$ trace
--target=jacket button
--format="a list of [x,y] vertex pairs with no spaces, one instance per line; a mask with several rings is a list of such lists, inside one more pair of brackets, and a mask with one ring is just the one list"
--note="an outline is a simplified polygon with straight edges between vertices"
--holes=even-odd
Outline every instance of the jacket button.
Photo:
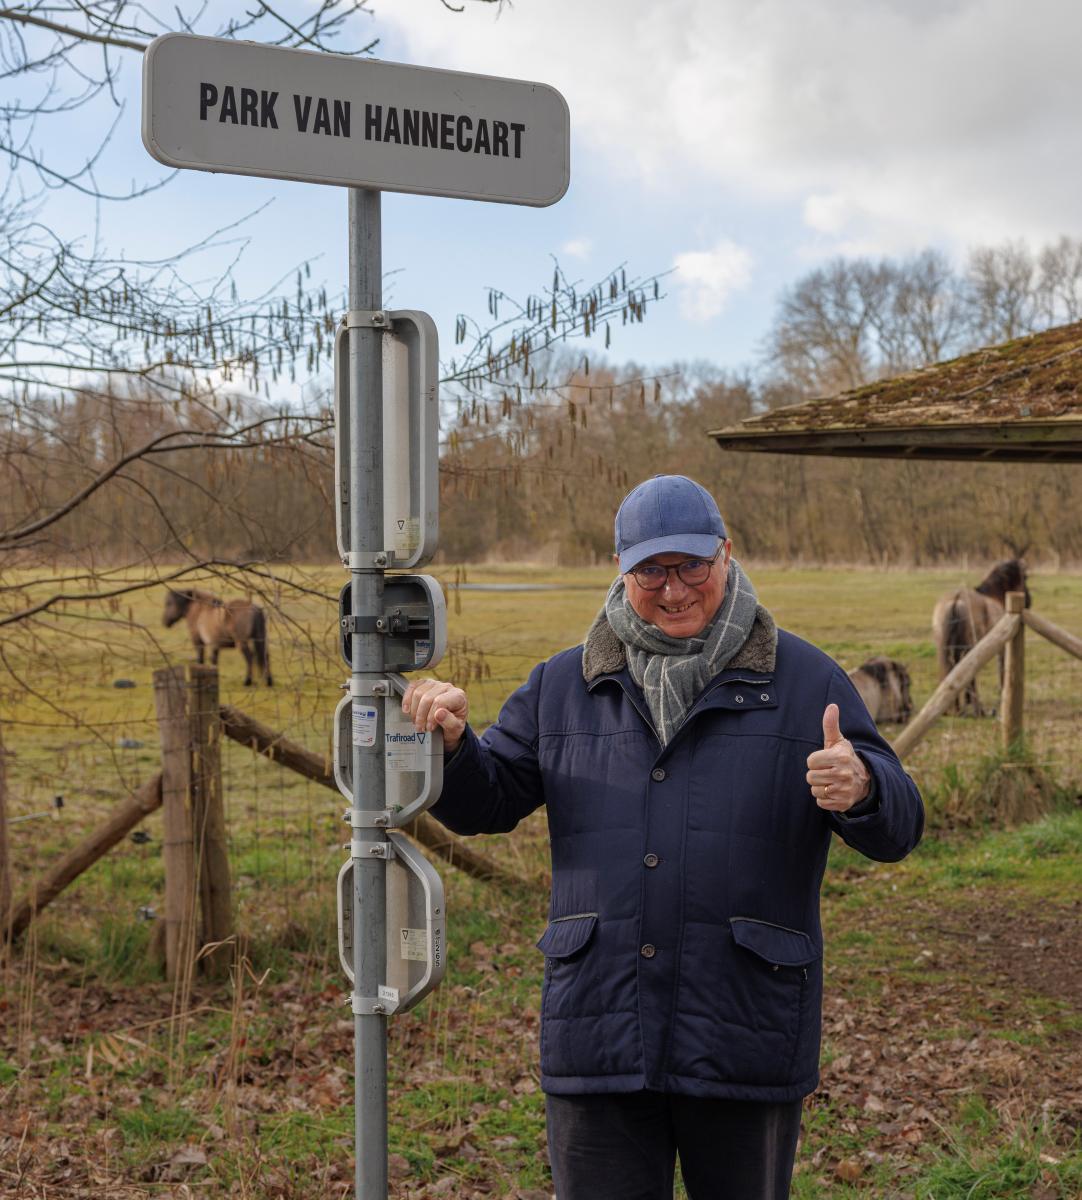
[[743,696],[740,694],[736,694],[734,698],[736,703],[743,703]]
[[654,945],[649,943],[642,946],[640,950],[640,955],[645,958],[649,959],[655,956],[656,952],[656,949]]
[[660,860],[657,854],[651,852],[645,855],[643,861],[648,868],[653,868],[657,866]]
[[659,767],[653,769],[651,772],[651,777],[654,781],[659,782],[663,781],[666,777],[666,771]]
[[760,697],[761,701],[768,702],[770,698],[768,693],[763,693]]

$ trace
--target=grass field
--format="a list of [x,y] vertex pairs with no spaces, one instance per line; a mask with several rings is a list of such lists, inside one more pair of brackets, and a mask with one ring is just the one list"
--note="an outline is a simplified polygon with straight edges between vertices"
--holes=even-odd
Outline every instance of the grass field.
[[[343,857],[340,806],[333,795],[227,742],[222,767],[238,921],[251,940],[239,987],[200,985],[184,1019],[146,957],[149,926],[137,913],[161,901],[160,815],[148,819],[149,844],[125,843],[63,893],[3,972],[0,1006],[0,1194],[123,1197],[159,1195],[320,1197],[350,1189],[352,1031],[333,947],[333,877]],[[945,720],[907,764],[923,788],[937,829],[905,864],[868,864],[841,847],[831,858],[824,898],[828,967],[823,1086],[809,1106],[794,1195],[1071,1199],[1082,1195],[1082,1025],[1078,927],[1082,906],[1082,758],[1082,663],[1028,637],[1026,729],[1032,753],[1060,785],[1060,809],[1038,825],[1011,832],[950,828],[983,759],[997,749],[995,721]],[[543,816],[534,816],[512,835],[488,840],[484,848],[523,882],[506,894],[440,865],[448,887],[450,968],[443,988],[417,1011],[392,1020],[392,1170],[396,1195],[547,1196],[542,1099],[537,1088],[537,1006],[542,957],[531,947],[545,920],[547,885]],[[160,628],[160,591],[88,614],[71,610],[3,642],[0,726],[8,754],[9,815],[30,816],[64,795],[63,820],[36,819],[11,826],[15,880],[23,885],[159,765],[150,671],[189,654],[181,630]],[[907,662],[918,707],[936,683],[929,617],[935,597],[963,573],[750,569],[762,599],[781,623],[853,667],[874,652]],[[539,657],[580,640],[602,600],[609,573],[509,567],[469,569],[468,583],[559,582],[563,589],[536,593],[449,589],[451,652],[438,673],[469,683],[475,722],[485,725]],[[263,598],[276,604],[271,651],[277,687],[245,689],[236,653],[222,656],[222,697],[320,753],[329,751],[330,717],[347,671],[335,651],[333,603],[342,572],[288,569]],[[1082,625],[1082,575],[1037,576],[1031,580],[1035,610],[1077,633]],[[981,678],[986,701],[996,693],[994,667]],[[435,571],[450,586],[454,568]]]

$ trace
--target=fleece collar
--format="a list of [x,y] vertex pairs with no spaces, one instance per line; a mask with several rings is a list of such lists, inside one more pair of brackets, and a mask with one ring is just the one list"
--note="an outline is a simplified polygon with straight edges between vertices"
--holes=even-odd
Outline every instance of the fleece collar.
[[[602,608],[587,634],[583,654],[583,675],[587,684],[602,675],[620,671],[627,665],[626,649],[610,625]],[[774,672],[777,641],[777,629],[772,616],[762,605],[758,605],[751,632],[743,645],[726,665],[726,670],[741,669],[768,674]]]

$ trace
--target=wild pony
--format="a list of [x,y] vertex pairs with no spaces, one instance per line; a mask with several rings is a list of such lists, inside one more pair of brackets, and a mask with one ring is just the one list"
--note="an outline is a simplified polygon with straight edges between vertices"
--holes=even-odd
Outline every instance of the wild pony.
[[257,665],[268,687],[273,686],[270,668],[265,614],[259,605],[240,599],[222,601],[205,591],[190,587],[189,589],[167,591],[162,623],[168,628],[184,618],[199,663],[203,663],[206,649],[210,649],[210,664],[216,667],[220,649],[240,646],[247,667],[243,686],[251,686],[253,662]]
[[[991,629],[1003,614],[1006,594],[1012,591],[1024,591],[1026,608],[1030,606],[1031,599],[1026,580],[1026,564],[1020,556],[997,563],[975,589],[965,587],[957,588],[941,597],[934,607],[932,622],[940,679],[944,678],[949,672]],[[962,690],[954,704],[960,714],[983,715],[975,679]],[[1000,678],[1002,683],[1003,658],[1000,654]]]
[[905,665],[898,661],[884,656],[875,656],[864,663],[858,668],[847,673],[876,723],[892,722],[905,723],[909,720],[912,710],[910,675]]

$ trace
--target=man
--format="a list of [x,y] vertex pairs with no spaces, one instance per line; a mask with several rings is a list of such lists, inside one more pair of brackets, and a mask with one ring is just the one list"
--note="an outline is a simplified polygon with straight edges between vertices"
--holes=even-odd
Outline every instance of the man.
[[547,805],[553,868],[550,924],[537,944],[545,955],[541,1049],[551,1162],[558,1200],[658,1200],[672,1196],[676,1154],[693,1200],[777,1200],[788,1195],[803,1099],[818,1083],[822,966],[819,890],[832,832],[872,859],[898,861],[919,841],[923,823],[921,796],[874,725],[844,671],[821,651],[776,627],[735,558],[717,505],[704,488],[684,476],[656,476],[627,495],[615,518],[618,576],[584,644],[538,665],[481,738],[468,727],[468,696],[452,684],[430,680],[411,683],[402,701],[419,729],[443,729],[446,758],[443,794],[432,813],[459,834],[506,831],[543,803]]

